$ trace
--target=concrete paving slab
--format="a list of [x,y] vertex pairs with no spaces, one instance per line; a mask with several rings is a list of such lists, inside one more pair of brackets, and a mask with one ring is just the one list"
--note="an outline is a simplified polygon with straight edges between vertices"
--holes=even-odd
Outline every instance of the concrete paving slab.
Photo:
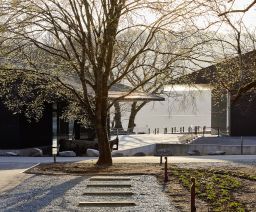
[[99,176],[95,177],[91,177],[90,180],[91,181],[128,181],[132,179],[129,177],[120,177],[104,176]]
[[98,184],[94,183],[96,184],[87,184],[87,187],[131,187],[131,184],[119,184],[121,183],[117,184],[103,183],[96,183]]
[[117,196],[122,195],[120,196],[125,195],[133,195],[134,193],[130,191],[95,191],[93,192],[86,192],[82,194],[85,195],[95,195],[99,196],[104,195],[119,195]]
[[0,171],[0,193],[7,192],[7,191],[12,189],[19,185],[21,183],[25,180],[33,175],[26,174],[22,173],[22,170],[6,170],[4,171]]
[[132,206],[136,206],[136,203],[135,202],[125,201],[111,202],[107,202],[103,201],[105,202],[79,202],[79,206],[87,206],[102,207],[119,207]]

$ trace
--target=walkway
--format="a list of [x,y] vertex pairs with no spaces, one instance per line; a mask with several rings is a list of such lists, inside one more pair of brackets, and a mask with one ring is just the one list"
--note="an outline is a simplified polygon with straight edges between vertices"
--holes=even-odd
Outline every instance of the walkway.
[[[77,211],[100,212],[126,212],[130,211],[137,212],[176,212],[176,210],[171,204],[163,192],[161,187],[154,176],[147,176],[143,175],[137,176],[130,176],[131,180],[129,183],[116,181],[112,182],[94,182],[85,176],[72,176],[68,175],[62,176],[53,176],[37,175],[26,180],[16,188],[7,193],[0,195],[0,211],[26,212],[29,211]],[[123,202],[129,203],[129,206],[114,205],[101,205],[87,206],[80,204],[83,202],[99,202],[114,202],[118,203]],[[133,192],[133,195],[93,195],[87,192],[96,192],[99,191]],[[96,185],[94,184],[122,185],[117,187],[113,186],[97,186],[93,187],[88,185]],[[124,186],[126,184],[132,187]]]

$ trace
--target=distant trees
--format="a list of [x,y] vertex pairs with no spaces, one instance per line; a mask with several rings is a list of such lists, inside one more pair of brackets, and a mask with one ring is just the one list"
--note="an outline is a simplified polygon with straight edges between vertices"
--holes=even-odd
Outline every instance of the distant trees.
[[225,7],[223,7],[218,3],[213,7],[212,7],[216,14],[217,15],[222,14],[219,16],[219,20],[222,25],[221,27],[224,28],[225,26],[225,32],[216,34],[213,38],[213,44],[214,48],[212,49],[214,61],[216,63],[215,67],[214,76],[209,76],[213,87],[214,87],[214,95],[221,96],[224,90],[230,94],[231,100],[231,104],[235,104],[242,95],[249,92],[253,91],[256,85],[256,43],[255,36],[256,28],[249,27],[245,24],[243,20],[244,16],[235,16],[232,14],[222,12]]
[[[120,82],[126,83],[128,78],[137,75],[141,79],[133,83],[130,93],[139,89],[158,78],[163,79],[163,75],[172,75],[174,61],[191,61],[195,67],[203,50],[198,48],[201,42],[199,36],[195,41],[196,34],[207,27],[199,27],[196,23],[199,15],[203,14],[205,10],[204,5],[192,0],[184,1],[136,1],[116,0],[112,1],[98,0],[83,1],[79,0],[25,0],[17,1],[1,1],[1,11],[5,11],[4,17],[8,20],[8,25],[4,25],[6,34],[5,38],[10,41],[10,46],[17,45],[5,61],[1,68],[1,86],[6,103],[11,109],[25,110],[29,113],[37,110],[42,111],[44,101],[52,102],[57,98],[63,99],[70,104],[66,109],[66,114],[95,127],[98,140],[100,155],[97,164],[102,165],[112,165],[112,159],[108,139],[107,124],[109,109],[119,98],[112,102],[108,101],[108,92],[111,87]],[[180,71],[184,73],[185,65],[181,67],[176,66],[175,72]],[[163,43],[165,39],[170,42]],[[11,96],[13,92],[18,95]],[[180,44],[180,48],[176,49]]]

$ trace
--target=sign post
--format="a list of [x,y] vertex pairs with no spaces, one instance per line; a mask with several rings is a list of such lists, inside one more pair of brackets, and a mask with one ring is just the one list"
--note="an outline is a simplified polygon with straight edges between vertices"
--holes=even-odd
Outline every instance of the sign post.
[[53,139],[52,148],[52,153],[54,161],[55,164],[56,162],[57,148],[57,139]]
[[52,153],[54,161],[55,164],[56,162],[56,157],[58,150],[57,139],[57,135],[58,129],[57,131],[58,126],[57,113],[57,104],[53,104],[52,121]]

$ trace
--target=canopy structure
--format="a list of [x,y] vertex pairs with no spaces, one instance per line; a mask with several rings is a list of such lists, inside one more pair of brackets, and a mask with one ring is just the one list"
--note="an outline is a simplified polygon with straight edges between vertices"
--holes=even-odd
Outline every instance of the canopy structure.
[[109,100],[113,100],[118,99],[118,101],[164,101],[165,99],[166,98],[153,94],[149,94],[142,92],[133,92],[129,94],[127,92],[115,91],[109,91],[108,94],[108,98]]
[[143,92],[136,91],[132,92],[129,92],[133,89],[131,87],[123,84],[116,84],[112,86],[108,92],[108,98],[109,100],[126,101],[164,101],[165,99],[165,98],[155,94],[150,94]]

